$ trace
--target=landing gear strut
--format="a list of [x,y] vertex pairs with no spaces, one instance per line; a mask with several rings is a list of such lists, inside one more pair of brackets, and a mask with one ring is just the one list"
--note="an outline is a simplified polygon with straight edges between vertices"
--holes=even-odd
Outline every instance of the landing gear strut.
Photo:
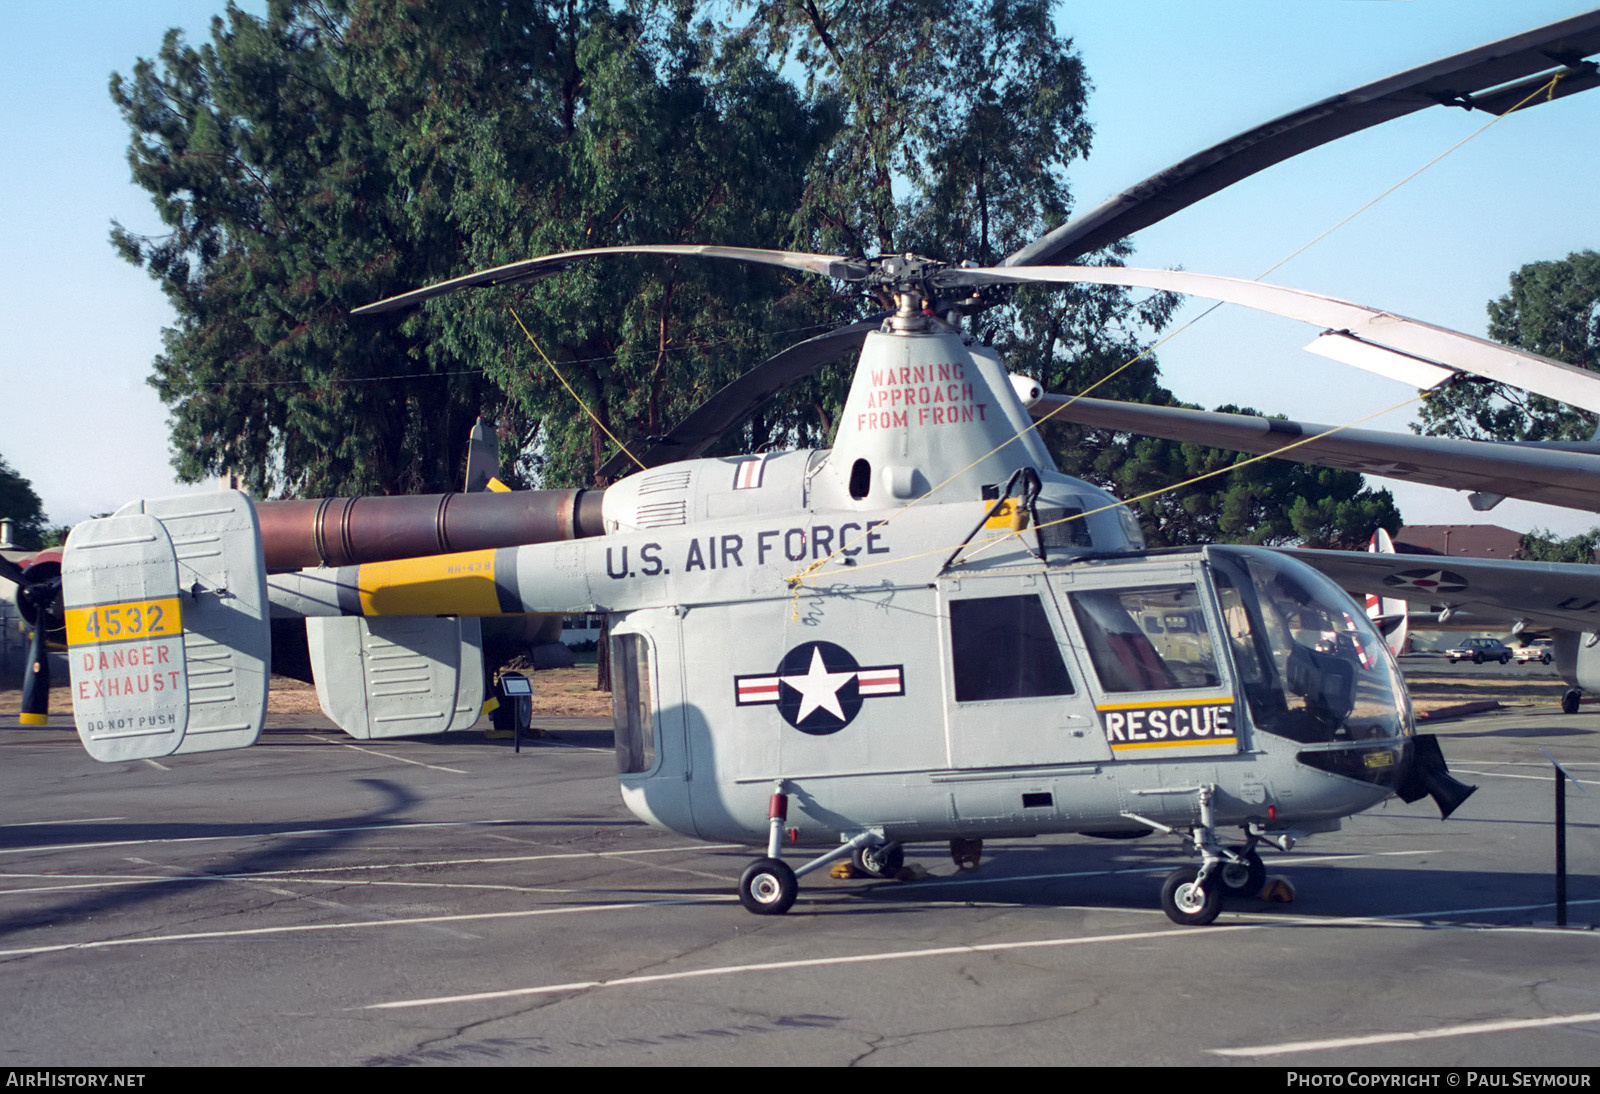
[[1245,844],[1234,847],[1226,847],[1218,840],[1213,811],[1215,787],[1203,786],[1196,790],[1200,822],[1186,832],[1132,813],[1122,814],[1153,829],[1189,839],[1202,859],[1200,866],[1185,865],[1168,875],[1161,892],[1161,907],[1170,920],[1181,925],[1203,926],[1214,921],[1220,911],[1223,895],[1257,898],[1265,885],[1266,869],[1255,849],[1259,836],[1248,831]]
[[769,801],[769,834],[767,855],[750,863],[741,876],[738,891],[740,902],[750,912],[760,915],[779,915],[789,911],[798,893],[798,878],[848,856],[863,871],[878,877],[893,877],[903,865],[903,850],[899,843],[887,840],[881,832],[864,831],[832,850],[796,868],[791,868],[782,858],[784,828],[787,817],[788,796],[780,779]]

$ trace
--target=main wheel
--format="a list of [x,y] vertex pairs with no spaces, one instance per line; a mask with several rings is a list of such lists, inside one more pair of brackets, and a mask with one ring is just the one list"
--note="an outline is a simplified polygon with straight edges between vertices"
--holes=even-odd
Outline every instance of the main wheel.
[[1220,912],[1222,885],[1214,880],[1203,889],[1198,883],[1198,869],[1191,865],[1175,869],[1165,881],[1161,893],[1161,906],[1168,918],[1180,925],[1204,926],[1214,921]]
[[1581,698],[1581,694],[1578,689],[1568,689],[1563,695],[1561,703],[1561,710],[1567,714],[1573,714],[1578,711]]
[[785,913],[793,904],[798,890],[798,882],[791,868],[780,859],[762,858],[751,863],[742,874],[739,886],[739,897],[742,904],[748,911],[760,915],[777,915]]
[[1265,885],[1266,869],[1259,855],[1253,850],[1243,855],[1244,863],[1224,862],[1213,876],[1219,878],[1227,895],[1244,897],[1252,899],[1257,898]]
[[858,848],[852,852],[852,864],[861,872],[870,876],[880,878],[891,878],[897,875],[904,864],[904,852],[900,843],[891,843],[878,846]]

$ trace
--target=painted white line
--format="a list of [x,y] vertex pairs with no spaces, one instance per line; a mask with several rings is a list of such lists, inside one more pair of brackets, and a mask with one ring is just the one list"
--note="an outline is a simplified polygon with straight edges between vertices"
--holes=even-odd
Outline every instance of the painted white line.
[[339,742],[342,746],[367,754],[407,764],[444,772],[468,776],[469,772],[458,769],[417,761],[344,742]]
[[1212,1054],[1233,1057],[1257,1057],[1357,1047],[1529,1029],[1562,1025],[1578,1025],[1600,1022],[1600,1011],[1578,1014],[1532,1019],[1516,1019],[1478,1022],[1421,1030],[1235,1048],[1209,1049]]
[[104,817],[80,818],[56,820],[43,820],[28,822],[13,822],[0,824],[0,828],[79,824],[100,823],[125,820],[125,818],[118,816]]
[[1194,937],[1203,934],[1244,929],[1233,925],[1191,928],[1172,927],[1164,930],[1122,933],[1114,935],[992,943],[969,944],[886,953],[882,952],[724,966],[604,980],[581,981],[524,988],[369,1004],[365,1009],[396,1009],[521,997],[609,987],[617,987],[754,973],[823,967],[853,965],[999,952],[1175,937]]
[[[396,870],[573,859],[615,858],[681,852],[736,849],[741,845],[695,845],[689,846],[613,851],[574,852],[530,855],[303,868],[222,874],[160,876],[111,874],[0,872],[0,879],[75,879],[87,882],[80,885],[63,885],[0,890],[0,896],[178,881],[197,882],[312,879],[307,875],[377,870]],[[342,878],[329,882],[336,884],[363,884],[356,879]]]
[[[264,831],[258,833],[120,840],[67,844],[49,844],[0,849],[0,854],[11,854],[154,844],[173,844],[212,841],[245,840],[291,836],[322,835],[352,832],[433,828],[514,825],[527,824],[523,819],[495,819],[493,820],[449,822],[407,822],[312,829],[293,829],[276,832]],[[587,827],[576,824],[572,827]]]
[[[1044,874],[978,877],[957,876],[946,878],[929,877],[915,882],[919,887],[994,884],[1122,875],[1144,875],[1170,872],[1174,867],[1172,862],[1160,865]],[[1423,850],[1294,856],[1267,860],[1268,870],[1327,862],[1341,862],[1373,857],[1390,857],[1441,854],[1446,853],[1442,850]]]
[[[1543,768],[1548,771],[1551,765],[1547,762],[1521,761],[1494,761],[1493,766],[1522,766]],[[1564,767],[1600,767],[1600,761],[1561,761]]]
[[297,924],[272,927],[209,931],[110,939],[83,942],[0,949],[0,958],[66,951],[81,951],[163,943],[216,940],[369,928],[419,926],[517,919],[581,913],[724,903],[737,900],[733,894],[727,896],[533,909],[505,912],[444,915],[398,919],[384,919],[333,923]]
[[[294,878],[286,879],[247,874],[243,875],[99,875],[76,875],[86,879],[80,883],[0,890],[0,896],[33,895],[172,883],[224,882],[261,885],[273,881],[293,881],[302,885],[392,887],[439,889],[496,890],[535,894],[571,895],[586,893],[592,895],[598,890],[474,883],[458,883],[336,878]],[[301,896],[293,890],[277,888],[270,890],[285,896]]]
[[[370,1004],[365,1009],[398,1009],[510,998],[753,973],[866,964],[994,952],[1092,945],[1116,942],[1188,938],[1225,931],[1244,931],[1277,928],[1372,926],[1419,929],[1440,929],[1433,924],[1414,920],[1513,911],[1526,911],[1552,907],[1541,904],[1511,907],[1458,909],[1356,919],[1281,918],[1198,927],[1169,927],[1165,929],[1096,936],[958,945],[896,952],[878,952],[706,968],[604,980],[583,981]],[[1489,932],[1502,928],[1476,927],[1467,929]],[[1572,903],[1600,903],[1596,900]]]
[[[1452,771],[1477,776],[1539,781],[1546,783],[1553,783],[1553,775],[1549,774],[1540,776],[1503,772],[1494,772],[1462,768],[1452,768]],[[1590,780],[1573,780],[1583,786],[1600,786],[1600,781]]]

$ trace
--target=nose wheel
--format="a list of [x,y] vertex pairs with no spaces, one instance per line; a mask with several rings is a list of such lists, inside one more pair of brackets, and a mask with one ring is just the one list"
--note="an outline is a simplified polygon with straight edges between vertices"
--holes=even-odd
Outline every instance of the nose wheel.
[[1161,906],[1168,918],[1179,925],[1202,926],[1212,923],[1220,913],[1223,887],[1212,870],[1212,876],[1202,881],[1200,868],[1185,866],[1174,870],[1167,878],[1161,890]]

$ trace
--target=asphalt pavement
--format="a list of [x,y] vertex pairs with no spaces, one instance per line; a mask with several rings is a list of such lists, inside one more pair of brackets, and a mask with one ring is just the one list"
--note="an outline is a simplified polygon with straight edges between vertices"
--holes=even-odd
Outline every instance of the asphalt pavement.
[[[1175,839],[1105,842],[1075,837],[991,842],[977,874],[959,874],[941,845],[911,847],[908,858],[931,875],[917,882],[845,881],[810,875],[788,916],[756,918],[738,906],[734,885],[752,850],[708,845],[640,825],[619,803],[605,722],[544,719],[550,735],[519,753],[474,731],[435,739],[353,742],[316,717],[274,717],[262,743],[248,750],[101,766],[83,754],[65,716],[38,730],[0,717],[5,783],[0,829],[0,1058],[7,1065],[337,1064],[740,1064],[1595,1065],[1600,1053],[1600,843],[1600,714],[1563,715],[1552,707],[1433,726],[1456,773],[1481,789],[1448,823],[1426,802],[1385,805],[1266,863],[1296,891],[1293,903],[1232,902],[1211,928],[1176,927],[1157,908],[1163,875],[1186,859]],[[1569,794],[1569,929],[1555,927],[1551,769],[1548,752],[1584,783]]]

